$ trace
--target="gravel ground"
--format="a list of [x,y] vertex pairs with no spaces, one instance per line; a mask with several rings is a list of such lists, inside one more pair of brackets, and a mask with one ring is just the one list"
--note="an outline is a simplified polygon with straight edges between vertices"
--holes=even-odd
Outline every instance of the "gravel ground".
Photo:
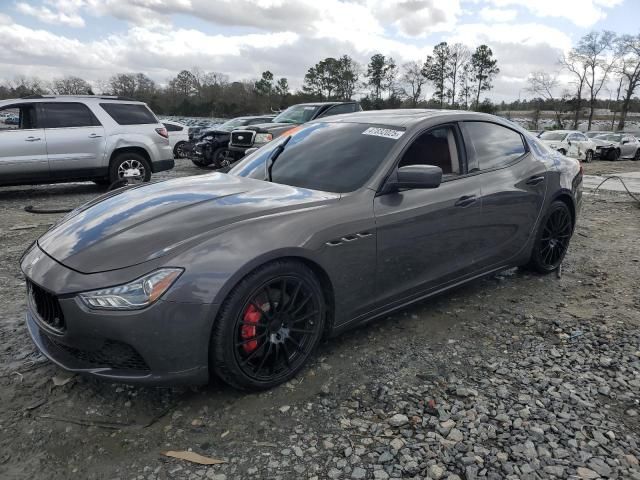
[[[322,344],[310,367],[288,384],[261,394],[241,394],[216,381],[207,387],[171,389],[129,387],[68,375],[43,359],[32,346],[23,323],[24,285],[17,264],[22,251],[59,216],[24,213],[22,206],[73,207],[102,192],[92,184],[0,188],[0,453],[0,478],[59,479],[76,478],[115,479],[323,479],[420,478],[445,479],[640,478],[640,295],[638,291],[640,210],[621,194],[585,195],[585,205],[560,278],[538,276],[514,270],[491,276],[354,330]],[[226,463],[205,467],[161,455],[166,450],[190,450]],[[585,166],[586,174],[640,170],[635,162],[596,162]],[[165,177],[201,173],[184,161]]]

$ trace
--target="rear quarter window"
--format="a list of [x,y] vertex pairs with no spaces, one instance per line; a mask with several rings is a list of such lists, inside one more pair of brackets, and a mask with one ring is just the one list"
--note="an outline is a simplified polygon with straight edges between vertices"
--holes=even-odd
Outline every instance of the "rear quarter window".
[[120,125],[158,124],[158,121],[154,114],[150,111],[146,105],[140,104],[112,103],[101,103],[100,106]]
[[488,122],[476,121],[464,122],[464,126],[471,144],[471,150],[475,155],[480,171],[504,167],[520,157],[526,153],[526,148],[521,134],[515,131],[501,125]]

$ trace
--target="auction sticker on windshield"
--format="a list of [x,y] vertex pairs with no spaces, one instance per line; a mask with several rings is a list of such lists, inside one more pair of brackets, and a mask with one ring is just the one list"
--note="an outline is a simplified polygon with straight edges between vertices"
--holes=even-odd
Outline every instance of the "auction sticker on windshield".
[[363,135],[369,135],[388,138],[397,139],[401,137],[405,133],[402,131],[384,128],[375,127],[371,127],[362,132]]

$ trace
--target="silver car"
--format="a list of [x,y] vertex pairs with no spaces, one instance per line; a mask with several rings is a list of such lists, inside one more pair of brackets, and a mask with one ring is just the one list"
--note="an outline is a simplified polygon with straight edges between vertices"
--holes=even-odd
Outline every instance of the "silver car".
[[596,136],[591,140],[596,144],[596,157],[603,159],[616,160],[623,158],[630,158],[634,160],[640,160],[640,143],[637,138],[630,134],[618,133],[609,133]]
[[[89,180],[102,184],[108,184],[128,176],[138,177],[147,182],[153,173],[173,168],[174,160],[166,129],[144,103],[114,97],[98,96],[38,96],[0,101],[0,185],[7,185]],[[8,118],[17,118],[16,122],[9,122]]]

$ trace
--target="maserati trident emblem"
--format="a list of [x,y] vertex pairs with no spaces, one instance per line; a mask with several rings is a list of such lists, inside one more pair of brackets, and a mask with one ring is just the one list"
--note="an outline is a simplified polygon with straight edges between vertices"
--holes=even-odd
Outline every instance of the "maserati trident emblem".
[[238,138],[238,140],[243,140],[244,138],[244,136],[240,135],[236,138]]

